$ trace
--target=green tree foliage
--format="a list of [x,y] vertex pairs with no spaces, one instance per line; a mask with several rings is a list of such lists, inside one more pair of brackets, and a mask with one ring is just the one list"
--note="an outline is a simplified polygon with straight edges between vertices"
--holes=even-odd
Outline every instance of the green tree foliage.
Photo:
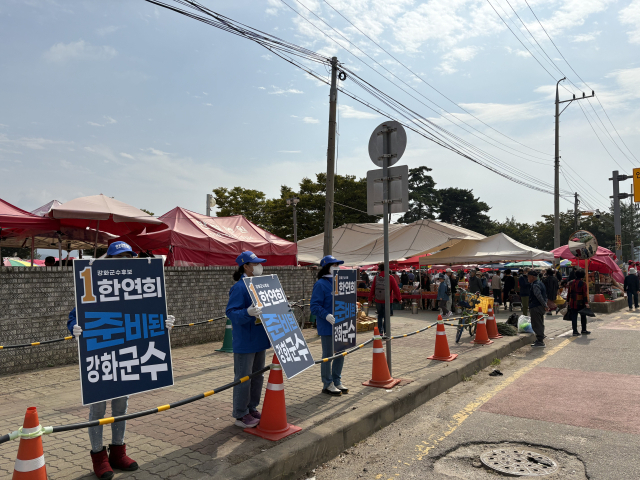
[[485,214],[491,209],[487,204],[474,196],[472,190],[463,189],[451,187],[451,188],[442,189],[438,191],[441,199],[438,218],[442,221],[448,223],[472,230],[479,233],[484,234],[490,230],[491,219]]
[[241,187],[234,187],[231,189],[221,187],[212,190],[215,195],[216,204],[219,208],[217,215],[222,217],[238,215],[242,215],[252,222],[265,228],[270,225],[264,211],[267,201],[264,193],[257,190],[249,189],[245,189]]
[[411,223],[423,219],[435,219],[440,207],[441,200],[438,191],[435,187],[436,184],[432,177],[427,173],[433,170],[425,166],[410,169],[408,181],[409,187],[409,209],[403,216],[398,219],[398,223]]
[[[18,248],[6,247],[2,249],[2,257],[15,257],[28,260],[31,258],[31,247],[22,248]],[[34,254],[34,259],[40,259],[41,255],[35,249]]]
[[530,224],[517,222],[514,216],[510,218],[506,218],[504,222],[494,221],[490,222],[484,234],[488,236],[499,233],[503,233],[517,241],[531,247],[536,244],[537,240],[535,231]]
[[149,215],[154,216],[154,213],[146,209],[142,208],[140,210],[148,214]]

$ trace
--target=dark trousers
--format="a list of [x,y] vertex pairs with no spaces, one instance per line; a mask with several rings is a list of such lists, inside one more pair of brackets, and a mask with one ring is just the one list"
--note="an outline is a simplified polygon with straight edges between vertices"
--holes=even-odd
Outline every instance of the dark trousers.
[[503,302],[505,306],[505,310],[508,302],[510,303],[509,296],[511,291],[503,290]]
[[442,311],[442,315],[446,315],[449,311],[447,308],[447,300],[442,299],[440,300],[439,301],[439,307]]
[[627,294],[629,309],[631,309],[633,304],[635,305],[635,309],[639,307],[638,300],[638,292],[632,293],[628,291]]
[[502,304],[502,297],[501,299],[502,290],[500,289],[493,289],[493,293],[494,301],[495,304],[500,305]]
[[[577,324],[578,312],[580,312],[576,309],[569,309],[568,312],[572,322],[572,326],[573,332],[577,332]],[[587,318],[585,314],[580,314],[582,331],[586,331],[587,330],[586,325],[587,327]]]
[[545,307],[541,306],[537,306],[530,309],[531,325],[534,332],[536,336],[537,341],[544,342],[545,335],[544,334],[544,321]]
[[[381,335],[384,335],[385,331],[385,303],[376,303],[378,320],[378,329]],[[390,309],[390,316],[393,316],[393,311],[394,310]]]

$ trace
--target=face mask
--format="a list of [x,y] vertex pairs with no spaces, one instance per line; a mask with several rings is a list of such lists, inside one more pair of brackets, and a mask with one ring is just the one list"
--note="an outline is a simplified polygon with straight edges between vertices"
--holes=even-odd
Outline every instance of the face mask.
[[333,275],[334,274],[340,270],[339,266],[332,266],[330,267],[330,271]]
[[258,276],[262,275],[263,271],[263,267],[262,264],[258,264],[254,266],[253,267],[253,272],[252,272],[254,276]]

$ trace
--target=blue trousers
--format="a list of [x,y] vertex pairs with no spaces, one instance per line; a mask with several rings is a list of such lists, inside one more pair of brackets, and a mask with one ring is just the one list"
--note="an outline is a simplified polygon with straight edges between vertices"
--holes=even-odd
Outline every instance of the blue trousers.
[[[103,448],[103,425],[87,428],[90,440],[92,451],[96,453],[100,452]],[[126,421],[111,423],[112,437],[112,445],[123,445],[124,441],[126,425]],[[115,417],[126,414],[128,406],[128,397],[126,396],[111,400],[111,415]],[[101,419],[105,417],[107,402],[103,401],[90,405],[89,421]]]
[[[256,411],[260,401],[263,383],[263,374],[250,378],[250,380],[235,386],[233,389],[233,418],[240,419],[252,411]],[[252,373],[261,369],[265,366],[265,360],[266,350],[252,353],[234,353],[234,382]]]
[[[344,357],[342,356],[331,361],[321,363],[321,376],[323,384],[323,388],[327,388],[332,382],[335,385],[341,385],[341,377],[344,361]],[[321,337],[322,351],[322,358],[326,358],[333,355],[333,335],[322,335]]]
[[[381,335],[384,335],[385,331],[385,303],[376,303],[378,320],[378,329]],[[390,316],[393,316],[393,309],[390,309]]]

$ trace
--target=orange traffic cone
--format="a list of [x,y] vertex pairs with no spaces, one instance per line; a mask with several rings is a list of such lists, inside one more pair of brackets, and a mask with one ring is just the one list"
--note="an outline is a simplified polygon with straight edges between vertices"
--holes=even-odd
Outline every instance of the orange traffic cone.
[[445,329],[441,314],[440,316],[439,314],[436,335],[435,350],[433,355],[427,358],[430,360],[451,361],[459,355],[455,354],[451,354],[449,349]]
[[489,339],[487,331],[486,322],[482,314],[482,307],[478,311],[478,318],[475,339],[470,343],[486,345],[493,343],[493,341]]
[[247,428],[243,431],[272,441],[276,441],[295,433],[299,432],[302,428],[287,423],[287,417],[284,390],[282,367],[279,362],[276,355],[274,353],[263,404],[262,415],[258,426],[254,428]]
[[503,337],[498,331],[496,319],[493,311],[491,305],[488,308],[488,317],[486,321],[486,326],[488,334],[488,339],[498,339]]
[[[47,476],[41,436],[29,439],[25,438],[20,439],[19,447],[14,469],[13,480],[47,480]],[[28,407],[21,432],[25,434],[38,432],[41,427],[39,423],[36,407]]]
[[372,378],[361,385],[389,389],[398,384],[402,380],[391,377],[387,363],[382,343],[382,338],[377,327],[374,327],[374,331],[372,373]]

